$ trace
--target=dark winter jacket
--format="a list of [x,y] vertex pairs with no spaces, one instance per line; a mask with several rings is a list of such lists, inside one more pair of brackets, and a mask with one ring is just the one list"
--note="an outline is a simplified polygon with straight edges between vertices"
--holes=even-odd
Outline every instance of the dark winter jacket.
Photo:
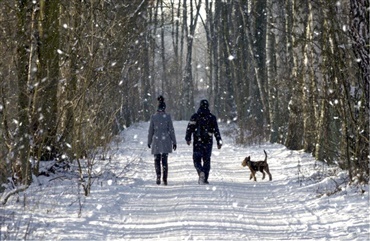
[[151,153],[156,154],[171,153],[172,151],[173,145],[176,145],[176,140],[175,133],[172,120],[170,115],[162,111],[158,111],[157,113],[151,116],[148,134],[148,143],[151,147]]
[[216,139],[217,145],[221,145],[222,141],[217,122],[216,117],[212,114],[208,108],[199,108],[197,112],[191,116],[190,120],[187,127],[185,139],[187,142],[191,141],[193,135],[193,145],[213,144],[213,135]]

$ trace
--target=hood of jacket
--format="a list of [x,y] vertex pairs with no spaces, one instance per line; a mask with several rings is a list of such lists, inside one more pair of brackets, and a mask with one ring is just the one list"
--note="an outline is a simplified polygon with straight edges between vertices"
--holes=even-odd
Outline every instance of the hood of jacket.
[[198,115],[202,116],[206,116],[210,114],[210,110],[208,108],[204,108],[200,107],[197,112]]

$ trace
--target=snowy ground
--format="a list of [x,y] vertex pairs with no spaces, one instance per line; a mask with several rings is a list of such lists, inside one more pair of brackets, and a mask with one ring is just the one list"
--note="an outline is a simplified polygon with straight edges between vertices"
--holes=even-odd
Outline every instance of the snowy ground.
[[[28,190],[10,198],[5,206],[0,206],[0,240],[191,240],[369,240],[369,186],[348,186],[342,182],[346,177],[345,172],[339,172],[315,163],[310,155],[297,151],[290,151],[280,145],[267,144],[258,146],[244,147],[235,146],[230,137],[223,135],[224,145],[221,150],[214,148],[212,159],[212,168],[209,180],[211,185],[198,185],[196,172],[192,163],[192,148],[185,144],[184,138],[187,121],[174,122],[178,146],[178,150],[169,156],[169,186],[156,186],[153,158],[146,144],[148,123],[140,123],[127,129],[121,136],[119,142],[112,144],[111,159],[99,161],[94,171],[101,174],[94,181],[90,196],[85,197],[78,181],[78,176],[67,173],[61,173],[48,177],[39,177],[39,185],[33,184]],[[261,180],[262,175],[257,173],[257,182],[249,181],[249,170],[241,166],[242,160],[249,154],[253,160],[264,160],[263,148],[268,152],[268,161],[273,178],[271,182],[267,180]]]

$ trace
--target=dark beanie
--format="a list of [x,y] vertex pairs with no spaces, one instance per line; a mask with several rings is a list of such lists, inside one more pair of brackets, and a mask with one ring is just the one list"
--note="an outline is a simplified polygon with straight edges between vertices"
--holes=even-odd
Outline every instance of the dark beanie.
[[200,101],[200,108],[207,109],[208,109],[209,105],[208,101],[205,99],[204,99]]
[[163,96],[159,96],[157,99],[159,103],[158,104],[158,109],[156,110],[160,111],[164,111],[166,109],[166,105],[164,101],[164,97]]

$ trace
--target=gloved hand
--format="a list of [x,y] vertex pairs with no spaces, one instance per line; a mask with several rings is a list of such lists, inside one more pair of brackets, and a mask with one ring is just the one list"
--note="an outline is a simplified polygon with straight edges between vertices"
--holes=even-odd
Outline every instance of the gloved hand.
[[177,145],[175,143],[173,146],[173,147],[174,152],[177,148]]
[[151,148],[151,146],[152,145],[148,144],[148,148]]
[[217,144],[217,148],[220,149],[221,149],[223,142],[222,144],[222,140],[220,140]]
[[190,145],[191,143],[191,141],[187,141],[187,144]]

